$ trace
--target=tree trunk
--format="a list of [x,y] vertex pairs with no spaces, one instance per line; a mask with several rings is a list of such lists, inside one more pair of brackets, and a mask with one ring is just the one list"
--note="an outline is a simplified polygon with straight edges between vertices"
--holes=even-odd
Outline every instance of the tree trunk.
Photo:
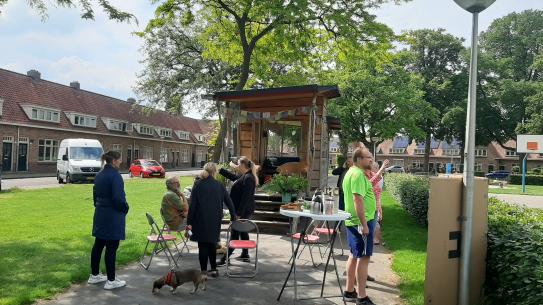
[[226,127],[224,123],[224,121],[221,116],[220,102],[216,101],[215,103],[217,110],[219,121],[220,128],[219,131],[215,145],[213,149],[212,160],[213,162],[218,163],[220,160],[220,158],[224,144],[224,140],[226,132]]
[[465,155],[464,150],[465,152],[465,145],[463,140],[459,146],[460,152],[459,150],[460,156],[460,163],[462,166],[462,173],[464,172],[465,164]]
[[429,163],[430,159],[431,143],[431,134],[429,133],[427,133],[425,141],[425,145],[424,164],[424,171],[427,173],[429,173]]

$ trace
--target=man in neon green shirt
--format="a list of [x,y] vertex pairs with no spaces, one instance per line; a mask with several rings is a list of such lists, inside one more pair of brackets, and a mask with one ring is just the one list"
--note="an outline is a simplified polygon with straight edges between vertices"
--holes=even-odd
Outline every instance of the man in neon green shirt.
[[[354,151],[353,158],[354,165],[349,169],[344,178],[342,186],[344,195],[345,211],[351,214],[351,218],[345,221],[346,231],[351,253],[347,262],[347,279],[344,297],[345,301],[356,301],[356,305],[375,305],[369,298],[366,293],[366,283],[368,275],[368,267],[373,249],[373,239],[374,221],[376,209],[376,200],[373,191],[372,185],[365,175],[364,171],[372,168],[373,162],[372,154],[365,148],[359,148]],[[355,277],[357,282],[358,292],[354,289],[355,281]]]

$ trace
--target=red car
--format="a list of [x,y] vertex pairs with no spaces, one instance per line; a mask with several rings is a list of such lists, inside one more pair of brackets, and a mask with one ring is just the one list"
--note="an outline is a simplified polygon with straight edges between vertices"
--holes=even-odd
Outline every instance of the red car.
[[132,177],[138,176],[142,178],[152,178],[150,177],[165,178],[165,170],[160,163],[154,160],[146,159],[135,159],[129,169],[129,176]]

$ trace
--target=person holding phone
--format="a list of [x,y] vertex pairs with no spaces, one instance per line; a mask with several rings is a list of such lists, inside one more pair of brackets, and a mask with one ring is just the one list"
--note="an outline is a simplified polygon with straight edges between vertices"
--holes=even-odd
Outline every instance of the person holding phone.
[[[373,240],[376,210],[376,200],[372,185],[365,173],[366,170],[371,170],[373,163],[373,157],[367,148],[358,148],[354,151],[353,158],[353,166],[349,169],[345,175],[342,186],[344,195],[345,211],[351,214],[351,218],[345,221],[348,242],[350,249],[350,254],[347,263],[347,275],[346,288],[343,296],[346,301],[355,301],[357,305],[375,305],[366,293],[366,286],[368,274],[368,267],[373,250]],[[355,289],[355,280],[358,289]]]

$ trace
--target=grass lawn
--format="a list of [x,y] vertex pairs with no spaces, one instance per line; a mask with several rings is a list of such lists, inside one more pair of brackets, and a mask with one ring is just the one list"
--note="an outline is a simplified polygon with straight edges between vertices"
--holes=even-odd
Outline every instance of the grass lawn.
[[[0,304],[32,304],[36,299],[48,298],[68,287],[73,283],[86,281],[90,272],[90,252],[93,242],[91,234],[94,208],[92,202],[92,184],[76,185],[56,188],[25,191],[17,190],[0,193],[0,253],[1,257],[0,272]],[[145,212],[150,212],[160,224],[159,212],[161,199],[165,188],[163,179],[133,179],[124,184],[130,208],[127,218],[126,240],[121,242],[117,258],[118,265],[126,264],[135,260],[141,255],[145,242],[144,237],[150,229],[145,216]],[[182,187],[192,184],[192,177],[181,177]]]
[[526,193],[522,193],[522,186],[520,185],[508,185],[501,188],[499,188],[489,187],[489,193],[500,194],[507,194],[528,195],[543,196],[543,186],[535,185],[526,185]]
[[383,224],[383,232],[386,243],[386,247],[393,252],[393,262],[392,267],[393,271],[399,275],[401,279],[400,289],[402,298],[410,305],[420,305],[424,304],[424,288],[427,242],[427,228],[415,223],[412,219],[398,203],[392,198],[388,192],[383,192],[382,198],[383,212],[384,217]]

